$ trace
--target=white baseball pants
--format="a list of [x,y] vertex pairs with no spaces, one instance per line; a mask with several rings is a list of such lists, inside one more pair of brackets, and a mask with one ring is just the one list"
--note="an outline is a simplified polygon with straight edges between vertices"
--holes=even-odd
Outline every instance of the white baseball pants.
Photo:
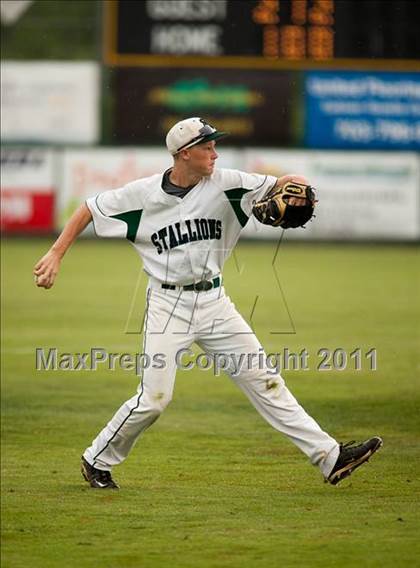
[[[263,350],[255,335],[221,287],[204,292],[183,291],[180,287],[175,290],[163,290],[159,282],[151,278],[147,293],[147,303],[145,321],[143,352],[148,354],[151,360],[156,353],[164,354],[164,368],[145,368],[136,395],[125,402],[84,453],[85,459],[96,468],[109,471],[113,466],[119,464],[125,459],[141,433],[154,423],[172,399],[177,365],[177,354],[187,349],[195,342],[208,354],[225,354],[227,360],[239,360],[241,354],[262,354]],[[238,371],[233,365],[226,370],[265,420],[278,431],[283,433],[308,456],[312,464],[319,466],[324,477],[328,476],[338,458],[339,444],[331,437],[305,412],[287,388],[281,376],[265,365],[261,365],[262,356],[253,358],[251,365],[246,364]]]

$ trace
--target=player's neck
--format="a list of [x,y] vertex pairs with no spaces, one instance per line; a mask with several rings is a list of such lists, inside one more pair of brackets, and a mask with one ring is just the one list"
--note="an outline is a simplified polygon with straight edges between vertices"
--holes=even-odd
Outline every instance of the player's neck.
[[184,188],[188,188],[198,184],[203,177],[192,172],[183,170],[175,165],[169,174],[169,181],[173,184],[179,187]]

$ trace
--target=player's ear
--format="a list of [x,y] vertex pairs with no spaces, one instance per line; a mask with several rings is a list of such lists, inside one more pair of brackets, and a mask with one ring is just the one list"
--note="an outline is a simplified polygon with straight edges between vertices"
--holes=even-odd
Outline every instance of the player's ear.
[[187,161],[190,159],[190,154],[189,149],[184,149],[186,150],[182,150],[177,154],[182,160]]

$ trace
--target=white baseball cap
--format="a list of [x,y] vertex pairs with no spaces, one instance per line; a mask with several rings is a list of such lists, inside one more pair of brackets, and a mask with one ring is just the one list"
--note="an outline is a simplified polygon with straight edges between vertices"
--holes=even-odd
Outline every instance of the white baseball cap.
[[177,154],[181,150],[189,148],[194,145],[224,137],[229,133],[218,131],[204,120],[199,117],[193,117],[181,121],[175,124],[168,132],[166,138],[166,143],[168,151],[173,155]]

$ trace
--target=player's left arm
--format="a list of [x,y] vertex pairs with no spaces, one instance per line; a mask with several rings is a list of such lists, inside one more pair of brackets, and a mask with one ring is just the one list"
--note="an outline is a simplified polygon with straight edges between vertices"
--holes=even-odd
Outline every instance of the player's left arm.
[[[252,174],[233,170],[229,171],[224,170],[234,179],[228,181],[232,183],[237,183],[236,187],[246,188],[247,192],[242,199],[242,206],[246,214],[250,215],[254,203],[267,198],[274,194],[288,182],[292,182],[309,185],[308,181],[304,176],[297,174],[289,174],[276,178],[270,175]],[[305,205],[305,200],[298,197],[289,196],[288,201],[290,205]],[[233,177],[235,174],[239,177],[237,180]]]

